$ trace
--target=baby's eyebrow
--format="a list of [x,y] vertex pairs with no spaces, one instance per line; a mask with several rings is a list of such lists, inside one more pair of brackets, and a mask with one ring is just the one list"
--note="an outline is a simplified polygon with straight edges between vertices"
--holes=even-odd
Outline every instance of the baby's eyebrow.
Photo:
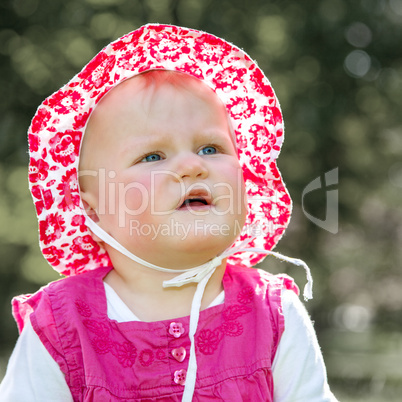
[[231,140],[231,138],[229,130],[228,131],[222,130],[212,129],[214,130],[210,130],[198,133],[195,136],[195,140],[199,142],[207,142],[205,143],[226,140],[232,141]]
[[199,142],[211,143],[212,144],[216,143],[225,145],[232,146],[237,153],[237,147],[236,142],[232,134],[230,127],[226,129],[228,130],[214,129],[201,133],[196,137]]
[[127,143],[125,143],[119,153],[119,157],[124,158],[136,156],[140,156],[144,153],[150,152],[150,151],[155,150],[160,146],[161,142],[159,141],[154,141],[150,138],[144,135],[145,136],[137,137]]

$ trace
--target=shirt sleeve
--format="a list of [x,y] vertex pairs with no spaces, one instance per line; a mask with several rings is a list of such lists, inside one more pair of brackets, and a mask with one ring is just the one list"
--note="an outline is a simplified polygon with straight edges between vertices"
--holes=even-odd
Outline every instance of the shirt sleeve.
[[337,402],[337,400],[330,390],[327,379],[327,374],[322,355],[312,323],[308,314],[304,306],[296,294],[292,291],[284,289],[282,292],[282,305],[285,322],[285,329],[279,344],[273,364],[274,394],[274,402],[299,402],[303,401],[316,402]]
[[29,319],[19,338],[9,361],[6,374],[0,386],[0,401],[5,402],[73,402],[72,396],[64,377],[58,365],[46,349],[33,329]]

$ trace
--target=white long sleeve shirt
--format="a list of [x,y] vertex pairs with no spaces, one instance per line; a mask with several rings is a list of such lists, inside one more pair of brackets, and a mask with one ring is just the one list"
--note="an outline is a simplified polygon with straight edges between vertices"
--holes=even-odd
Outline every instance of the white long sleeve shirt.
[[[327,381],[326,370],[313,326],[306,310],[294,292],[286,289],[282,291],[282,304],[285,323],[285,329],[279,344],[273,364],[274,396],[274,402],[337,402],[330,390]],[[6,374],[0,386],[0,401],[8,402],[73,402],[72,396],[63,374],[57,364],[46,349],[33,329],[31,323],[27,322],[18,340],[9,362]],[[111,287],[105,284],[109,318],[122,322],[139,320],[117,295]],[[211,306],[223,303],[224,299],[224,291],[214,301]]]

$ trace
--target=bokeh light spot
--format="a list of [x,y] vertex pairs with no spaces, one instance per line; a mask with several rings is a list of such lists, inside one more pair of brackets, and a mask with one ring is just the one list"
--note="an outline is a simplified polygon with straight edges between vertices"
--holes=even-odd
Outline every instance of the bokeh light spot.
[[367,46],[371,43],[372,37],[372,32],[368,26],[360,22],[355,22],[347,28],[345,35],[347,40],[351,45],[356,47],[363,48]]
[[46,59],[46,55],[44,50],[32,44],[24,38],[19,41],[19,46],[15,47],[11,55],[12,62],[16,70],[20,75],[28,86],[38,93],[42,93],[48,82],[51,77],[50,72],[44,62]]
[[276,16],[264,16],[258,21],[257,28],[256,38],[259,38],[262,46],[265,50],[271,56],[278,56],[286,52],[288,43],[287,26],[286,21],[282,17]]
[[371,310],[363,306],[345,303],[337,307],[335,311],[333,316],[334,322],[339,328],[344,329],[355,332],[363,332],[369,328],[371,322],[372,316]]
[[350,76],[358,78],[364,77],[369,71],[371,66],[371,59],[369,55],[365,51],[359,50],[354,50],[348,54],[345,60],[344,65],[346,71]]
[[96,15],[91,19],[90,26],[91,32],[94,37],[98,39],[103,39],[110,38],[114,35],[116,28],[117,22],[116,15],[109,13],[101,13]]
[[81,36],[79,36],[72,39],[66,46],[65,53],[70,62],[74,66],[79,67],[87,63],[90,59],[94,52],[94,48],[92,45],[91,41]]

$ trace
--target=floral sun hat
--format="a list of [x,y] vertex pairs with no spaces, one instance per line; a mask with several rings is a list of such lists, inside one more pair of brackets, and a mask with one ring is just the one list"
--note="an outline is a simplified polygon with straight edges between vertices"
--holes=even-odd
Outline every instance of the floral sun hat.
[[[168,25],[149,24],[118,39],[107,46],[97,55],[68,83],[44,101],[39,107],[28,131],[30,159],[29,168],[29,183],[39,221],[40,246],[45,257],[55,270],[68,276],[111,264],[107,253],[93,238],[88,226],[88,218],[82,211],[78,182],[79,150],[88,119],[95,106],[108,91],[123,81],[148,70],[163,69],[186,73],[202,81],[214,91],[226,107],[236,138],[239,160],[242,168],[248,200],[248,212],[243,232],[232,247],[237,247],[245,242],[250,247],[269,251],[275,246],[283,234],[289,222],[292,206],[290,198],[277,167],[276,162],[284,136],[284,127],[279,104],[270,83],[256,63],[242,50],[215,36],[200,31]],[[262,260],[266,254],[251,250],[228,256],[228,263],[251,266]]]

